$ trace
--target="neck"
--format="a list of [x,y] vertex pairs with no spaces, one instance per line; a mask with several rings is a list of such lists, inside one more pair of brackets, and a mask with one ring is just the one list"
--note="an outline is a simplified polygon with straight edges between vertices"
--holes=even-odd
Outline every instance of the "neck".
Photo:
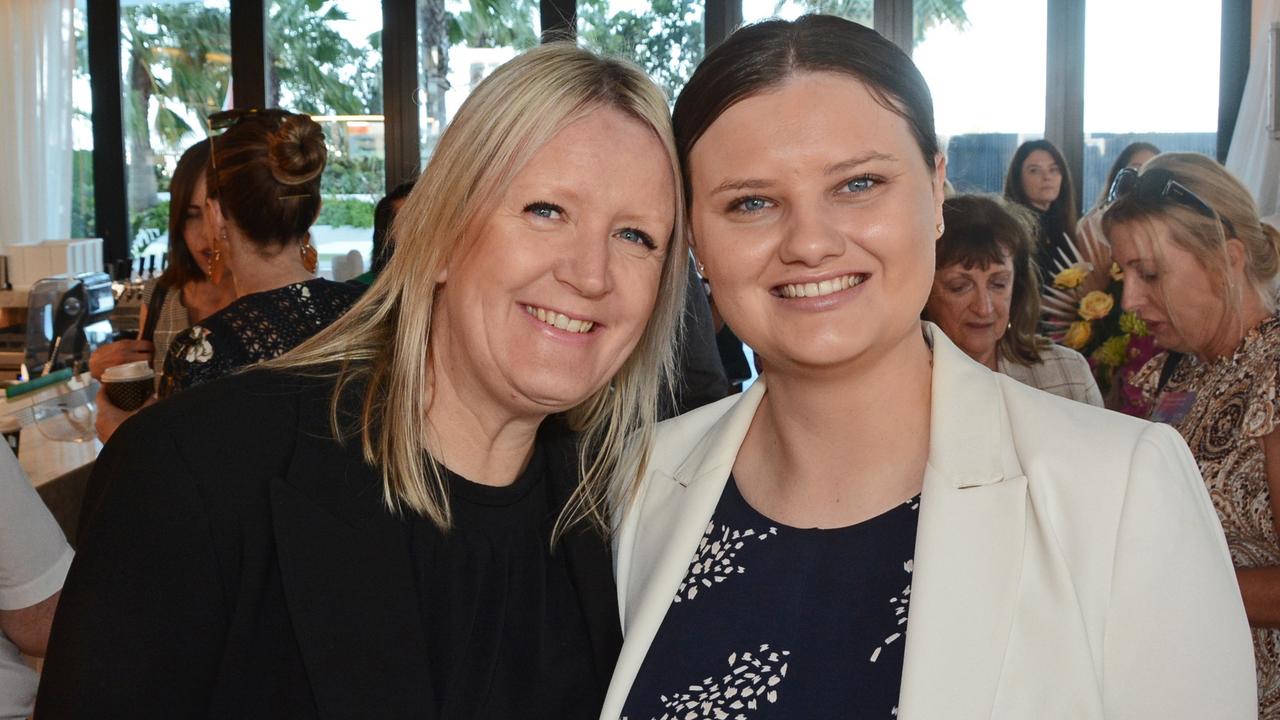
[[312,279],[316,277],[304,268],[299,250],[299,243],[296,239],[288,240],[281,246],[264,250],[234,232],[228,239],[228,265],[232,273],[237,297],[271,290]]
[[998,354],[998,344],[989,350],[973,358],[973,359],[994,371],[999,371]]
[[192,280],[181,287],[181,303],[187,310],[190,321],[195,325],[227,305],[236,298],[234,276],[228,271],[220,284],[216,284],[209,280]]
[[499,406],[474,384],[456,379],[438,359],[444,353],[432,352],[432,390],[427,414],[428,426],[425,440],[429,453],[452,471],[473,482],[493,486],[505,486],[514,482],[531,457],[538,428],[546,415],[521,415]]
[[848,367],[817,373],[771,367],[766,374],[767,390],[735,465],[735,475],[747,498],[757,509],[785,523],[803,527],[840,527],[871,517],[914,495],[920,489],[929,446],[932,356],[916,325],[908,336],[875,357],[859,358]]
[[1233,355],[1249,331],[1256,327],[1272,315],[1263,305],[1261,300],[1251,291],[1246,290],[1238,320],[1234,322],[1228,321],[1223,323],[1224,331],[1214,338],[1203,348],[1193,353],[1203,362],[1209,362]]
[[1042,203],[1034,201],[1029,201],[1031,206],[1042,212],[1047,212],[1051,206],[1051,203]]

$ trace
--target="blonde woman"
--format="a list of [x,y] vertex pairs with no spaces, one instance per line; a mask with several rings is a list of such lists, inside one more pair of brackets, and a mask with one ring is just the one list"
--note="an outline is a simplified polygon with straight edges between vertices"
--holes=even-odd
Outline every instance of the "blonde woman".
[[1154,407],[1152,419],[1173,424],[1188,442],[1222,524],[1253,634],[1261,718],[1280,718],[1280,528],[1276,503],[1280,493],[1280,331],[1275,282],[1280,269],[1280,234],[1259,221],[1257,207],[1245,187],[1212,159],[1197,154],[1165,153],[1147,162],[1140,171],[1125,168],[1118,173],[1102,224],[1125,275],[1123,305],[1139,315],[1167,353],[1154,357],[1132,380]]
[[610,477],[644,451],[670,361],[686,273],[681,191],[664,96],[638,69],[565,45],[546,45],[510,61],[481,84],[462,107],[395,222],[395,258],[349,314],[272,366],[195,388],[140,413],[104,450],[90,485],[81,550],[64,593],[37,710],[41,717],[168,717],[595,718],[621,641],[602,513]]

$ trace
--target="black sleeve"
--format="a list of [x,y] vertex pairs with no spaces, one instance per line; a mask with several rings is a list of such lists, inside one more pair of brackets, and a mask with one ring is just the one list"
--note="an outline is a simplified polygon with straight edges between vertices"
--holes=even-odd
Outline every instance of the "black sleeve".
[[124,424],[101,453],[86,490],[77,556],[70,570],[56,614],[37,699],[36,716],[44,720],[63,718],[177,718],[205,716],[217,671],[227,626],[223,591],[207,507],[161,416],[145,412]]
[[684,334],[677,354],[677,367],[676,408],[663,408],[663,418],[672,417],[727,397],[729,386],[717,347],[710,307],[698,276],[690,265],[688,272],[684,317]]

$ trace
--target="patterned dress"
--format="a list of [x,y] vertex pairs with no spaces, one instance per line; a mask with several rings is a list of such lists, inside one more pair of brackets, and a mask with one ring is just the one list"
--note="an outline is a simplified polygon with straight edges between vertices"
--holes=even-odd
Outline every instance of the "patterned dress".
[[880,515],[851,526],[831,529],[805,529],[783,526],[754,510],[743,498],[731,476],[682,582],[631,688],[623,714],[624,720],[805,720],[831,718],[891,720],[897,715],[911,587],[919,496]]
[[243,367],[280,356],[327,327],[347,310],[363,292],[351,285],[320,279],[314,279],[271,290],[244,296],[180,334],[173,340],[164,362],[160,397],[225,376]]
[[[1156,356],[1135,375],[1133,381],[1154,404],[1151,420],[1173,424],[1186,440],[1196,460],[1222,524],[1234,564],[1242,568],[1280,566],[1280,544],[1275,529],[1261,440],[1280,424],[1280,399],[1276,398],[1280,380],[1280,316],[1272,316],[1248,332],[1234,354],[1206,364],[1186,355],[1161,392],[1155,393],[1167,354]],[[1280,630],[1253,628],[1259,688],[1259,718],[1280,720]]]

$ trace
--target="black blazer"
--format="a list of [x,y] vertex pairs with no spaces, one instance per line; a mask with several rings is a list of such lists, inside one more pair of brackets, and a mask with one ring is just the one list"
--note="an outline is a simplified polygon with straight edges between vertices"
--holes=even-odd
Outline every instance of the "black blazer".
[[[78,553],[62,593],[37,700],[37,718],[433,718],[437,704],[431,696],[418,589],[410,558],[409,523],[384,509],[378,473],[363,462],[357,444],[338,444],[329,431],[330,382],[257,370],[198,387],[150,408],[124,424],[103,450],[86,491]],[[562,542],[589,632],[601,701],[621,643],[615,590],[606,538],[581,527]],[[551,419],[538,440],[550,445],[551,485],[562,504],[577,483],[572,438]]]

